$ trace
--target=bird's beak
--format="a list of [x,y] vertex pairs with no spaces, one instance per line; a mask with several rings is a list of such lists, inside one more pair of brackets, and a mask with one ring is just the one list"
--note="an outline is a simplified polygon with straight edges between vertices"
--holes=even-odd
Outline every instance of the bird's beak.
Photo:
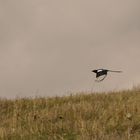
[[93,70],[91,71],[96,73],[96,70]]

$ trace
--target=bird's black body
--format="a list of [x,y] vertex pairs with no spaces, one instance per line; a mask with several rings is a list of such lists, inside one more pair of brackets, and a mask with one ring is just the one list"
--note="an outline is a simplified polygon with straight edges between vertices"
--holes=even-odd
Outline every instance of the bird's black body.
[[100,69],[96,70],[91,71],[95,73],[96,73],[96,78],[97,78],[103,75],[107,75],[108,70],[104,69]]
[[115,71],[104,69],[98,69],[96,70],[91,71],[95,73],[96,73],[96,78],[97,78],[104,75],[104,78],[100,80],[100,81],[104,80],[107,75],[108,72],[122,72],[120,71]]

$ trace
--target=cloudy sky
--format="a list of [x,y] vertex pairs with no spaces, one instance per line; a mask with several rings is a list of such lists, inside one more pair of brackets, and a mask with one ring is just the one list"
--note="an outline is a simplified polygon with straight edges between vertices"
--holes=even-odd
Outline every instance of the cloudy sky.
[[[97,91],[103,91],[123,89],[131,88],[134,85],[138,85],[140,82],[140,0],[69,0],[21,0],[1,0],[0,3],[0,78],[0,96],[2,97],[13,98],[17,96],[48,96],[69,94],[71,92],[88,91],[92,90]],[[95,75],[90,71],[97,68],[106,68],[116,70],[121,70],[124,72],[120,74],[111,74],[101,83],[94,83]]]

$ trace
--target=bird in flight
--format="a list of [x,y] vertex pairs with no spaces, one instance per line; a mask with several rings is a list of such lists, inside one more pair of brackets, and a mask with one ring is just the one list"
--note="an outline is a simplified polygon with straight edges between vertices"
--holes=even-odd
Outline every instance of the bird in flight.
[[[123,71],[116,71],[104,69],[95,69],[97,70],[92,70],[92,72],[96,73],[96,76],[97,80],[96,81],[98,82],[103,81],[106,77],[109,71],[110,72],[115,72],[119,73]],[[104,76],[102,79],[98,80],[99,77],[103,76]]]

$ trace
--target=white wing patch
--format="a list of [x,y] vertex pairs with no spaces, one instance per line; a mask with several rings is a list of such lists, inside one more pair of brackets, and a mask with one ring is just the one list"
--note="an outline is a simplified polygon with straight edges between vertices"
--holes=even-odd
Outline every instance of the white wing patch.
[[104,71],[102,69],[98,69],[97,72],[99,72]]

